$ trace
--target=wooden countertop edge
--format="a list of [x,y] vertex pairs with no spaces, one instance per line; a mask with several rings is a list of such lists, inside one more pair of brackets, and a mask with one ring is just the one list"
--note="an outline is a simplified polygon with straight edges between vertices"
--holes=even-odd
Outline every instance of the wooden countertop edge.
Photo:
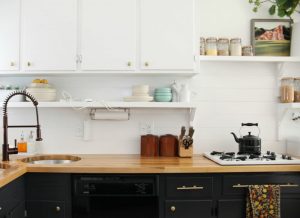
[[110,173],[114,174],[118,173],[133,174],[160,174],[183,173],[242,173],[285,172],[300,172],[300,165],[259,165],[237,166],[221,166],[206,158],[201,155],[196,155],[192,158],[165,157],[151,158],[140,157],[139,155],[76,155],[82,158],[80,161],[69,164],[55,165],[38,165],[26,164],[18,160],[22,157],[13,157],[14,161],[7,163],[12,166],[10,169],[5,170],[3,174],[0,174],[0,188],[28,172],[35,173]]
[[4,186],[18,178],[26,173],[27,171],[26,167],[22,166],[20,166],[16,169],[10,171],[12,172],[8,172],[3,175],[1,175],[0,180],[0,188]]

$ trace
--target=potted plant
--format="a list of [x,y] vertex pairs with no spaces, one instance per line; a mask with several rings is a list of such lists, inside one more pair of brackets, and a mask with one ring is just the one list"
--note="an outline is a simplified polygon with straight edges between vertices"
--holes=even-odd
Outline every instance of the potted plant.
[[249,0],[249,3],[253,5],[253,11],[256,12],[258,11],[259,7],[265,3],[267,3],[271,4],[271,5],[268,10],[270,15],[274,15],[276,14],[280,17],[287,17],[291,19],[293,23],[293,21],[292,16],[295,12],[300,13],[300,0]]

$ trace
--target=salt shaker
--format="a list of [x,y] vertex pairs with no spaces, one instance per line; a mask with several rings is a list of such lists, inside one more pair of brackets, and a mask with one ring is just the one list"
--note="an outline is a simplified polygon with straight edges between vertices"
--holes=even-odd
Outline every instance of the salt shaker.
[[180,90],[178,85],[176,81],[175,80],[171,86],[172,92],[172,102],[178,102],[179,100],[179,94]]

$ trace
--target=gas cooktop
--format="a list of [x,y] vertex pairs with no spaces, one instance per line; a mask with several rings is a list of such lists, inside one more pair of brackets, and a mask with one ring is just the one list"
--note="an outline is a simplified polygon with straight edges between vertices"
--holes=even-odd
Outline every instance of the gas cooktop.
[[290,165],[296,164],[300,164],[300,159],[287,155],[282,154],[278,154],[274,152],[267,151],[266,153],[258,154],[241,154],[233,152],[222,152],[214,151],[212,152],[206,152],[205,151],[204,156],[213,161],[221,165],[274,165],[279,164],[277,165],[287,164],[285,165],[292,164]]

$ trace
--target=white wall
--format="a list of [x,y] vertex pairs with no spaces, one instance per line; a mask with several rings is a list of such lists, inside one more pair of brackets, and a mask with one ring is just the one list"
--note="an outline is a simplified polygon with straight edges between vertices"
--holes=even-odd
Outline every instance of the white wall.
[[[190,85],[193,90],[198,93],[193,99],[199,103],[194,124],[196,130],[195,135],[195,153],[213,150],[224,150],[237,151],[237,145],[230,134],[232,131],[238,133],[241,122],[258,122],[261,129],[261,134],[263,149],[281,152],[285,152],[285,141],[277,142],[277,109],[278,81],[276,65],[260,63],[220,63],[216,64],[204,63],[200,66],[201,74],[190,80]],[[84,119],[88,118],[88,111],[77,111],[70,109],[52,109],[40,108],[40,115],[44,140],[42,144],[44,153],[139,153],[140,134],[139,127],[139,122],[154,122],[155,129],[154,133],[159,135],[169,133],[178,135],[181,125],[187,125],[187,111],[158,110],[132,110],[131,120],[111,122],[103,121],[92,121],[92,139],[87,142],[82,140],[78,135],[78,128],[81,128]],[[250,18],[269,18],[268,14],[260,12],[256,14],[252,12],[247,0],[242,0],[211,1],[199,0],[201,5],[200,12],[200,35],[205,37],[209,36],[226,37],[241,37],[244,44],[250,44]],[[48,77],[49,81],[60,91],[65,90],[71,93],[74,98],[79,99],[92,98],[96,100],[122,100],[123,96],[129,95],[131,86],[135,84],[150,84],[153,88],[168,85],[175,79],[180,82],[186,82],[187,79],[158,77],[151,77],[68,77]],[[9,109],[9,123],[24,124],[34,123],[33,111],[29,109]],[[15,83],[21,85],[27,84],[33,79],[29,77],[15,77],[13,78],[1,78],[1,84],[10,84]],[[290,64],[287,68],[287,73],[292,72],[300,75],[299,66]],[[9,130],[10,141],[19,136],[20,130]],[[299,129],[299,125],[294,123],[293,128],[284,127],[295,134]]]

